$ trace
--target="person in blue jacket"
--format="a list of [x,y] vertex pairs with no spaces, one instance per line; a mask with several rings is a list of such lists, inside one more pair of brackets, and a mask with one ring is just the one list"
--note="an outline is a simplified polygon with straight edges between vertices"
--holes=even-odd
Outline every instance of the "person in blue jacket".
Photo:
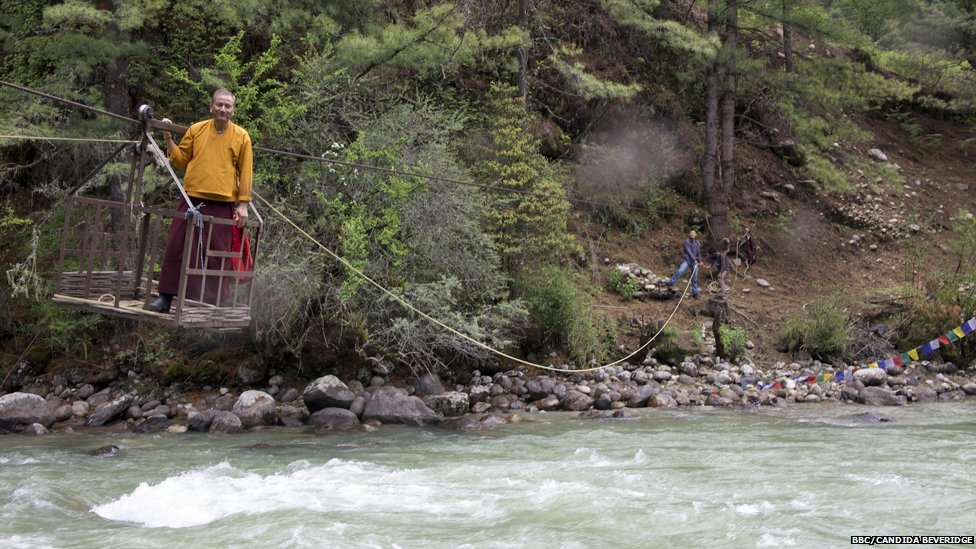
[[693,229],[688,232],[688,239],[684,240],[682,262],[677,271],[671,278],[668,283],[668,287],[672,289],[674,284],[683,274],[689,267],[693,268],[691,276],[691,289],[693,298],[697,298],[699,294],[698,281],[698,268],[702,263],[701,250],[701,246],[700,242],[697,238],[697,232]]

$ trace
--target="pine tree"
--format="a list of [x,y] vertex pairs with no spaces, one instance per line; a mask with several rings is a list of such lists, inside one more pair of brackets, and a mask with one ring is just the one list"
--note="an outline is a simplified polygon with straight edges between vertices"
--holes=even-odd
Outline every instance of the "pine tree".
[[539,152],[539,141],[529,132],[529,116],[525,110],[515,88],[511,85],[493,84],[490,89],[491,97],[489,109],[491,116],[489,131],[492,143],[487,155],[488,159],[479,170],[483,182],[496,188],[488,193],[491,203],[489,214],[490,232],[498,245],[506,270],[513,273],[535,263],[556,263],[569,248],[571,241],[567,228],[569,205],[565,195],[564,178]]

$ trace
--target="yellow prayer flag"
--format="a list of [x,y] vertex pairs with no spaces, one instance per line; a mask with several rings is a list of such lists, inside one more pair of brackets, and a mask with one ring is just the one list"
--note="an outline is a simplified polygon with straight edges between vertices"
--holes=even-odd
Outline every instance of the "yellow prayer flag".
[[868,365],[868,368],[878,368],[878,363],[876,362]]
[[961,327],[956,327],[953,331],[960,339],[964,338],[966,334],[965,333],[962,329]]
[[916,349],[911,349],[913,350],[909,350],[907,354],[908,354],[910,358],[914,361],[918,361],[920,357],[919,358],[918,350]]

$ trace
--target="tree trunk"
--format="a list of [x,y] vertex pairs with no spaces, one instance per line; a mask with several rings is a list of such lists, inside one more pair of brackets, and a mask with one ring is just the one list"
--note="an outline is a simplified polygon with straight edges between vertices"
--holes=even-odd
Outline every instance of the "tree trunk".
[[[706,193],[710,195],[715,187],[718,152],[718,136],[717,127],[718,123],[719,87],[718,77],[719,65],[719,57],[717,52],[716,56],[708,70],[707,84],[704,152],[702,162],[702,182]],[[709,0],[708,7],[708,26],[709,34],[718,37],[718,29],[717,0]]]
[[787,73],[794,73],[795,69],[793,53],[792,38],[792,24],[790,21],[790,4],[791,0],[782,0],[782,20],[783,42],[783,50],[785,61],[785,69]]
[[712,239],[716,242],[731,236],[728,219],[728,204],[735,181],[734,158],[735,116],[736,97],[735,93],[736,79],[737,15],[736,0],[727,0],[724,49],[725,57],[721,112],[721,182],[709,195],[709,221]]
[[[524,106],[527,100],[528,86],[527,78],[528,50],[528,46],[523,44],[519,46],[517,55],[519,67],[518,74],[518,91]],[[529,33],[527,10],[527,4],[528,0],[518,0],[518,22],[519,26],[524,32]]]
[[708,306],[710,315],[713,319],[712,324],[712,332],[715,343],[717,356],[727,358],[723,342],[720,336],[720,327],[729,323],[730,319],[727,297],[720,295],[712,295],[709,299]]

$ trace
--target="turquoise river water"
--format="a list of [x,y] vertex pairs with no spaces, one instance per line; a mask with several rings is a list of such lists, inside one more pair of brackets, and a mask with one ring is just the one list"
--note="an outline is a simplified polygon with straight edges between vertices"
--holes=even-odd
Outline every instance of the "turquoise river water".
[[[301,430],[274,429],[221,437],[193,433],[144,435],[101,432],[0,437],[0,547],[154,547],[362,547],[395,548],[482,547],[486,548],[691,547],[850,547],[852,535],[976,535],[976,398],[966,402],[879,409],[895,422],[863,425],[852,418],[870,408],[824,404],[754,412],[713,409],[643,410],[629,420],[583,420],[566,413],[527,415],[527,420],[470,436],[431,428],[385,426],[373,432],[317,435]],[[122,449],[116,457],[93,457],[86,452],[111,443]]]

